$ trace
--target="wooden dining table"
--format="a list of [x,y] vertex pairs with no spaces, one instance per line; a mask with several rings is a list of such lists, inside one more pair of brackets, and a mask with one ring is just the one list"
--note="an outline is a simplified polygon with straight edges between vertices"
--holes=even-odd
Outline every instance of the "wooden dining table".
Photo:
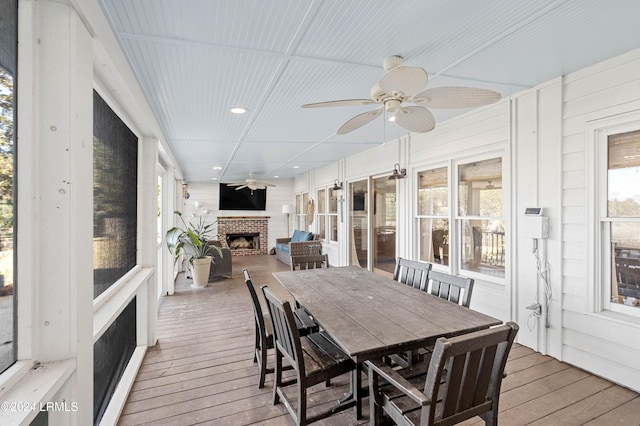
[[357,366],[351,377],[352,395],[356,402],[356,417],[361,418],[363,391],[361,387],[362,365],[364,361],[433,345],[438,337],[450,337],[499,325],[502,321],[456,304],[356,266],[347,266],[298,271],[277,272],[273,274],[276,279],[292,296],[297,303],[304,306],[341,349],[353,359]]

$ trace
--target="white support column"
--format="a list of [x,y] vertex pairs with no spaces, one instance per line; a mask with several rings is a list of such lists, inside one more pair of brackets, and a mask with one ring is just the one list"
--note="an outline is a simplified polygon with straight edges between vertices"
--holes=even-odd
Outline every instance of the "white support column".
[[[139,179],[139,195],[140,205],[142,209],[139,213],[141,224],[138,243],[140,255],[139,263],[143,268],[150,267],[158,274],[157,267],[157,188],[158,140],[152,137],[143,137],[140,144],[139,157],[139,168],[140,172]],[[157,289],[156,280],[153,276],[146,280],[146,296],[138,297],[137,302],[141,317],[146,311],[146,322],[142,317],[138,319],[141,325],[138,329],[138,345],[155,345],[157,338],[156,334],[157,322]]]
[[74,414],[49,412],[50,424],[91,424],[93,420],[93,336],[92,332],[93,298],[93,266],[92,243],[93,228],[92,201],[93,112],[92,87],[93,75],[92,58],[92,38],[73,8],[58,1],[24,2],[20,3],[20,45],[19,114],[18,199],[20,223],[18,229],[18,263],[20,290],[19,358],[45,363],[60,360],[71,360],[77,366],[69,381],[61,387],[51,401],[77,402],[78,411]]
[[[176,204],[177,195],[182,193],[182,188],[176,184],[176,177],[175,168],[169,167],[167,171],[166,179],[167,183],[166,190],[166,208],[163,213],[165,218],[164,223],[167,230],[173,227],[174,219],[174,213],[178,208]],[[175,291],[175,266],[174,257],[170,252],[169,254],[163,239],[163,251],[165,254],[165,275],[164,279],[166,291],[168,295],[173,295]]]

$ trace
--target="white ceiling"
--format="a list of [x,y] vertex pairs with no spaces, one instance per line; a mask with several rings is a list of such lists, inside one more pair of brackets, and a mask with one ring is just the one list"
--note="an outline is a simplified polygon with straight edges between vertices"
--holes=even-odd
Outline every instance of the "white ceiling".
[[[640,0],[282,0],[101,0],[102,6],[172,150],[188,182],[204,182],[216,178],[223,182],[243,180],[251,174],[264,179],[290,178],[404,135],[407,131],[380,118],[347,135],[336,136],[336,130],[351,117],[374,108],[362,106],[310,109],[299,108],[306,103],[352,98],[368,98],[371,86],[383,75],[382,60],[389,55],[403,55],[406,64],[423,67],[430,75],[428,87],[449,86],[470,86],[496,90],[505,97],[555,77],[560,76],[640,46]],[[438,123],[467,110],[432,110]],[[230,114],[229,108],[242,105],[249,110],[245,115]]]

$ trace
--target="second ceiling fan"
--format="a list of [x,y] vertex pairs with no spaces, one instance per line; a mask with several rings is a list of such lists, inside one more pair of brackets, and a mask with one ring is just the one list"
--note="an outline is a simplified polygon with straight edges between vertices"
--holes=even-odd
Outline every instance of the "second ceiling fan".
[[[376,109],[357,115],[346,122],[338,129],[337,134],[346,134],[363,126],[381,115],[384,109],[387,113],[395,113],[395,123],[411,131],[419,133],[429,132],[435,128],[435,118],[428,108],[445,109],[478,107],[496,102],[501,99],[501,95],[494,91],[485,89],[466,87],[439,87],[423,90],[428,81],[428,74],[422,67],[403,65],[403,58],[399,56],[392,56],[384,59],[383,66],[386,72],[378,82],[371,88],[370,99],[350,99],[313,103],[302,105],[303,108],[312,108],[361,105],[380,104]],[[404,105],[409,102],[416,105]]]

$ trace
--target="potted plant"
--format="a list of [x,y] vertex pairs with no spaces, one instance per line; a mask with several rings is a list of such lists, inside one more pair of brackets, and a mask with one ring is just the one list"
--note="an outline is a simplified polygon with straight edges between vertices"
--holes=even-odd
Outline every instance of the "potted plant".
[[222,255],[221,248],[215,245],[209,245],[207,242],[212,231],[211,228],[215,223],[205,223],[204,219],[200,217],[198,223],[186,223],[183,218],[180,211],[173,212],[179,217],[183,227],[173,227],[167,231],[165,238],[168,249],[173,255],[176,262],[183,254],[188,261],[191,268],[194,283],[193,287],[198,288],[205,287],[208,283],[210,267],[213,262],[213,258],[209,255],[209,251],[212,247]]

